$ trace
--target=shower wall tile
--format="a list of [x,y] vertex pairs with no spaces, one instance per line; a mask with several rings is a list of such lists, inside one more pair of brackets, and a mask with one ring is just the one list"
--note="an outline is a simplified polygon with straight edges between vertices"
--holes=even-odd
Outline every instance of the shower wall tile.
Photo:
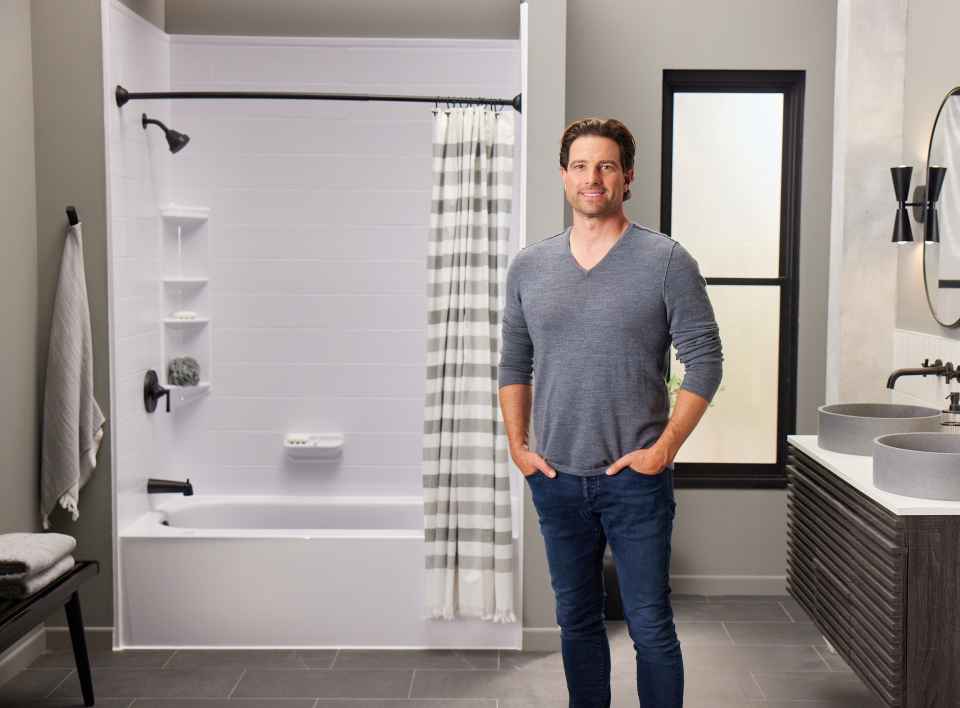
[[[109,101],[110,139],[112,274],[112,309],[116,408],[113,424],[117,449],[115,469],[118,491],[117,512],[119,528],[123,528],[147,510],[145,482],[148,477],[162,477],[173,463],[172,448],[173,419],[161,415],[148,415],[143,408],[143,376],[147,368],[160,368],[160,295],[159,208],[172,200],[172,177],[170,156],[162,131],[142,128],[141,113],[170,124],[170,101],[132,101],[121,109]],[[119,84],[131,91],[169,91],[170,58],[168,36],[114,0],[109,4],[109,87]]]
[[[928,358],[932,364],[936,359],[960,366],[960,341],[901,330],[894,330],[894,361],[891,370],[903,368],[917,368]],[[893,401],[898,402],[932,406],[939,409],[945,408],[947,404],[946,397],[950,391],[960,390],[960,384],[955,382],[948,386],[941,377],[927,377],[911,376],[901,378],[896,382]]]
[[[193,101],[173,101],[171,125],[191,136],[190,146],[171,160],[174,203],[210,209],[210,281],[213,391],[175,413],[175,477],[189,476],[197,487],[213,493],[268,494],[421,494],[423,406],[426,383],[426,244],[432,184],[431,104],[243,100]],[[516,41],[270,38],[175,36],[170,39],[170,90],[243,90],[511,97],[519,92],[519,47]],[[322,463],[291,461],[282,452],[283,435],[293,432],[342,433],[346,439],[341,460]],[[516,241],[519,216],[515,208],[512,236]]]

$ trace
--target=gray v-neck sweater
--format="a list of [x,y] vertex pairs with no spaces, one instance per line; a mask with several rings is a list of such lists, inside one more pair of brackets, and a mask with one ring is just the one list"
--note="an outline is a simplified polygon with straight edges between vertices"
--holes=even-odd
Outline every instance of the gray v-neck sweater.
[[627,453],[654,445],[669,419],[669,398],[665,380],[671,340],[686,371],[682,388],[711,401],[722,379],[722,353],[717,322],[696,262],[676,241],[632,223],[603,259],[587,272],[576,262],[569,248],[570,230],[525,248],[515,258],[508,272],[499,376],[499,387],[515,384],[532,385],[535,373],[534,424],[537,452],[558,472],[581,476],[603,475],[608,466]]

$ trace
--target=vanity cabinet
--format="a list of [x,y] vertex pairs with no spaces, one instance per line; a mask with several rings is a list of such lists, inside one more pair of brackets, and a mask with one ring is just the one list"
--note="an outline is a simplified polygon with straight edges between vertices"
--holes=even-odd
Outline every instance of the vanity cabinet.
[[960,705],[960,515],[898,515],[815,460],[796,445],[790,445],[788,460],[787,582],[788,592],[806,611],[827,640],[857,674],[886,705],[913,708]]

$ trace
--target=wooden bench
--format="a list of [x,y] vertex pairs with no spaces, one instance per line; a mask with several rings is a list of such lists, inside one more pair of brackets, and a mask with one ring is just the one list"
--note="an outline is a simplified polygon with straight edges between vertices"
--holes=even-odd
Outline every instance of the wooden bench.
[[94,706],[92,679],[86,645],[79,598],[79,588],[99,573],[99,563],[95,561],[80,561],[69,572],[39,592],[25,599],[0,600],[0,652],[6,650],[61,607],[65,608],[83,699],[85,706]]

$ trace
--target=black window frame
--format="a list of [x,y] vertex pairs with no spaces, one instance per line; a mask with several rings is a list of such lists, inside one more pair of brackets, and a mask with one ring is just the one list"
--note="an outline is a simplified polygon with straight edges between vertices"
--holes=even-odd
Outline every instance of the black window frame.
[[797,376],[798,360],[800,224],[805,71],[725,70],[663,70],[660,231],[670,236],[671,228],[674,95],[678,93],[782,93],[784,97],[780,230],[780,251],[779,274],[777,278],[742,278],[706,277],[707,285],[755,285],[778,286],[780,290],[780,310],[777,439],[776,463],[675,463],[675,487],[682,488],[786,489],[787,436],[796,433]]

